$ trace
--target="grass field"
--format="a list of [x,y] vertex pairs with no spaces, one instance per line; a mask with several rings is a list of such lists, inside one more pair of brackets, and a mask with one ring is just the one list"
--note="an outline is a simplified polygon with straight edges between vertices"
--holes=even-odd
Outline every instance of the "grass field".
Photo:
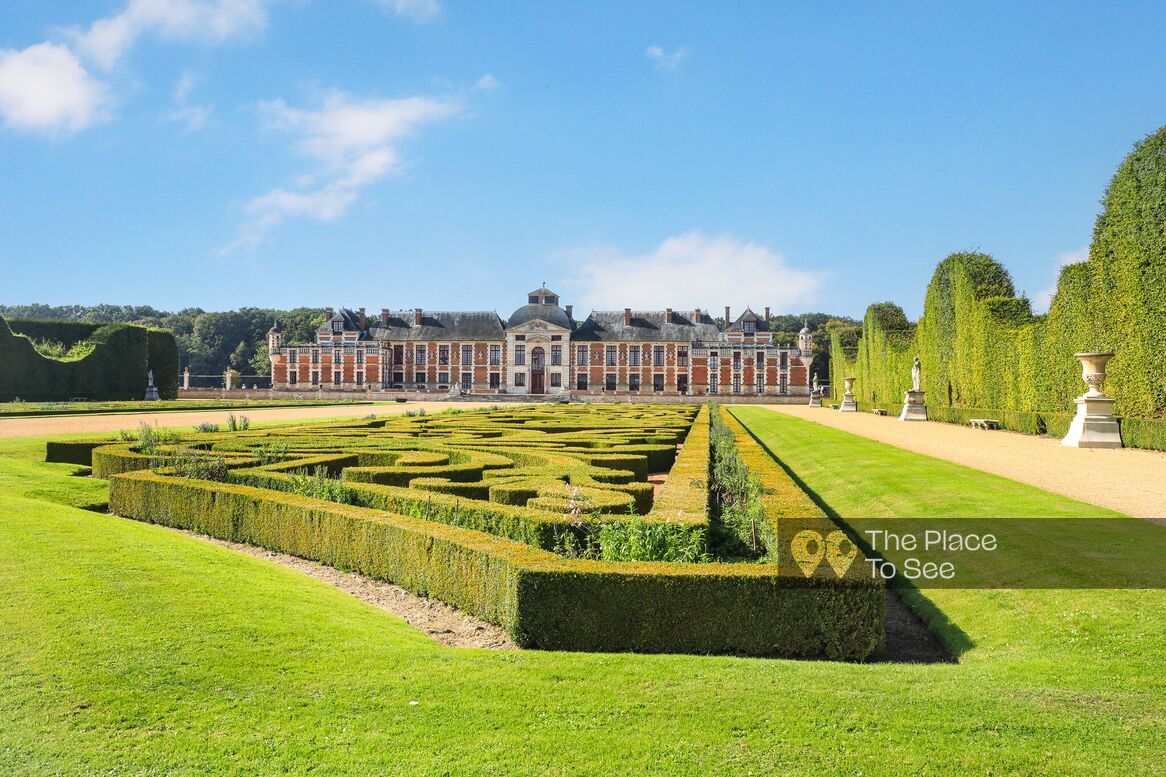
[[[951,773],[1146,774],[1160,771],[1166,752],[1166,596],[1160,591],[932,591],[930,604],[952,622],[960,665],[868,665],[714,657],[467,651],[439,647],[401,621],[302,575],[165,529],[75,508],[103,501],[103,483],[73,476],[76,466],[39,464],[44,440],[0,440],[0,773],[392,772],[561,774],[572,773]],[[794,446],[801,421],[789,418],[782,450],[803,480],[838,514],[881,508],[922,515],[951,503],[949,480],[918,480],[893,498],[876,488],[863,505],[861,482],[837,474],[855,471],[865,460],[899,455],[840,444]],[[1076,503],[1031,489],[1031,509],[1077,510]],[[960,490],[978,475],[955,471]]]

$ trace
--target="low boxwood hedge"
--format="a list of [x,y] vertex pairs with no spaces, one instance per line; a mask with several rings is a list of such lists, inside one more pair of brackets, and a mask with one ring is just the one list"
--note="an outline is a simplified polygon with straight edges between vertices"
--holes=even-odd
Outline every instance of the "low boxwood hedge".
[[610,563],[575,561],[497,536],[401,515],[342,505],[244,486],[168,477],[146,471],[119,474],[111,479],[110,508],[119,515],[288,553],[393,582],[422,596],[431,596],[503,626],[520,645],[548,649],[774,655],[860,660],[877,650],[883,639],[883,592],[874,583],[781,574],[774,564],[725,564]]

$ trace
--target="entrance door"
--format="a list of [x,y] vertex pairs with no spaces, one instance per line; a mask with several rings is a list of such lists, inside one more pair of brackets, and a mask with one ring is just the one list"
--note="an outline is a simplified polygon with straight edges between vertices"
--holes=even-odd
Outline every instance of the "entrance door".
[[530,382],[530,394],[541,394],[545,393],[545,350],[541,347],[536,347],[531,351]]

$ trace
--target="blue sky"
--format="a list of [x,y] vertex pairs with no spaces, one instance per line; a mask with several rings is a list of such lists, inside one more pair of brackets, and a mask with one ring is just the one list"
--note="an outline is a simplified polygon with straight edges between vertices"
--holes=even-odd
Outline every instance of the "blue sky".
[[1032,298],[1053,285],[1059,266],[1086,250],[1103,188],[1133,143],[1166,121],[1166,7],[1161,4],[886,4],[459,2],[448,0],[6,0],[0,12],[0,303],[133,303],[163,308],[318,305],[510,310],[544,280],[578,308],[771,306],[776,311],[824,310],[859,315],[870,302],[891,299],[916,317],[935,263],[952,251],[978,248],[998,257]]

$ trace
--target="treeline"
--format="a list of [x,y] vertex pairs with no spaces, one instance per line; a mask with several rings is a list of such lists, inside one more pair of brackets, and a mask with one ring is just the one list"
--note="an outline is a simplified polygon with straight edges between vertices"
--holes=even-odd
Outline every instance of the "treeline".
[[266,341],[267,332],[277,319],[286,342],[309,342],[314,340],[316,328],[324,322],[326,312],[321,308],[299,308],[288,310],[244,308],[235,311],[211,312],[192,307],[174,313],[147,306],[123,306],[104,304],[92,306],[73,305],[55,306],[33,304],[26,305],[0,306],[0,315],[6,318],[81,322],[94,324],[123,323],[167,329],[175,334],[182,368],[189,367],[193,374],[221,374],[229,367],[246,375],[270,373]]

